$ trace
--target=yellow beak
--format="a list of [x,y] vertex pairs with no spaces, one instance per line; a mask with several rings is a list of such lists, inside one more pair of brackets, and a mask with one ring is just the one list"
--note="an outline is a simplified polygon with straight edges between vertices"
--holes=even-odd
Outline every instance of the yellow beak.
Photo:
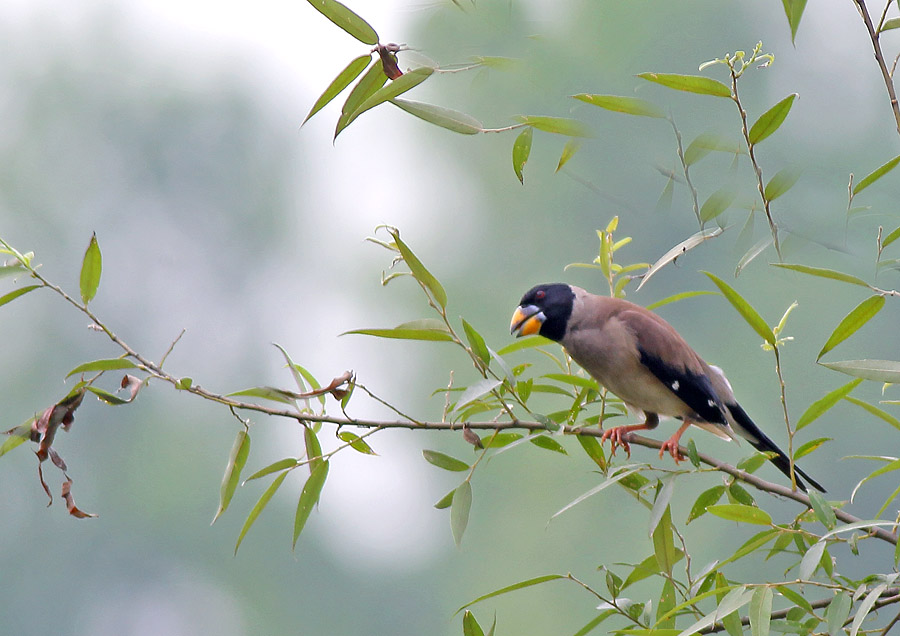
[[545,317],[538,307],[531,305],[517,307],[512,317],[510,331],[518,337],[530,335],[538,334],[540,330]]

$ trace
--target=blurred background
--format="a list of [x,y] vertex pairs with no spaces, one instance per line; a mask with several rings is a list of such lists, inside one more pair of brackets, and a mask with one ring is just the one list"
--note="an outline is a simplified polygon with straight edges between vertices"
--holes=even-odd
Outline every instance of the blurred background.
[[[409,44],[400,65],[467,63],[476,54],[518,59],[509,72],[486,69],[432,78],[409,96],[471,113],[492,128],[509,125],[517,113],[577,117],[595,132],[561,173],[554,173],[564,140],[537,132],[523,187],[510,169],[513,133],[462,138],[385,106],[366,113],[331,143],[342,97],[300,128],[309,108],[335,75],[365,48],[303,2],[266,1],[253,3],[6,0],[0,9],[0,235],[23,252],[33,250],[45,276],[76,293],[82,254],[95,231],[104,257],[103,281],[92,308],[131,345],[157,361],[183,328],[186,333],[167,362],[168,371],[222,393],[262,384],[292,387],[274,341],[325,382],[349,368],[378,395],[423,418],[439,418],[444,396],[428,397],[454,373],[457,383],[475,380],[474,369],[451,347],[338,335],[353,328],[391,326],[429,314],[410,279],[379,285],[391,255],[365,240],[381,222],[393,224],[449,291],[451,316],[465,316],[496,350],[509,342],[508,319],[521,294],[535,283],[562,279],[605,294],[601,276],[565,265],[593,260],[599,246],[595,232],[619,215],[619,235],[636,239],[619,253],[619,262],[651,262],[698,229],[685,190],[677,185],[671,205],[658,205],[676,145],[666,122],[609,113],[567,98],[574,93],[635,94],[671,110],[687,141],[707,131],[737,143],[740,125],[732,102],[675,93],[633,77],[643,71],[695,73],[700,63],[763,42],[776,64],[749,72],[740,87],[751,120],[793,91],[800,94],[783,128],[759,149],[767,176],[788,165],[803,168],[799,183],[774,206],[786,229],[785,260],[832,267],[873,280],[875,233],[899,225],[900,182],[891,174],[853,202],[864,209],[847,218],[847,176],[861,178],[896,154],[894,123],[866,33],[852,3],[833,0],[808,7],[793,47],[780,2],[477,2],[348,2],[388,41]],[[607,491],[548,523],[551,515],[599,481],[591,463],[570,439],[568,457],[526,445],[486,463],[475,476],[471,525],[457,550],[446,513],[432,507],[460,478],[427,465],[419,450],[433,447],[469,460],[473,453],[457,434],[386,432],[370,438],[378,458],[343,452],[335,458],[318,508],[291,554],[292,517],[302,481],[292,474],[232,557],[239,528],[264,487],[259,481],[238,489],[229,511],[211,528],[221,477],[239,423],[228,412],[154,382],[128,407],[113,408],[88,398],[55,446],[68,463],[77,504],[100,519],[72,520],[59,499],[48,510],[27,445],[0,459],[0,623],[7,634],[460,634],[456,609],[481,594],[532,576],[569,571],[602,587],[599,563],[638,562],[652,553],[645,510],[619,492]],[[773,269],[770,249],[733,280],[736,263],[767,231],[761,220],[746,228],[755,190],[746,161],[715,152],[693,171],[702,199],[729,182],[739,191],[722,236],[680,259],[629,298],[645,305],[679,291],[711,288],[704,268],[730,281],[773,325],[795,299],[784,362],[793,419],[812,401],[848,380],[812,363],[836,323],[866,295],[861,290]],[[81,362],[120,353],[51,293],[38,292],[1,308],[3,429],[12,428],[65,395],[64,374]],[[707,359],[725,368],[746,410],[781,444],[786,442],[772,357],[722,298],[706,295],[659,310]],[[850,405],[840,405],[798,437],[836,439],[801,463],[840,501],[873,466],[844,456],[882,453],[892,430]],[[497,611],[499,633],[546,634],[575,631],[594,616],[595,601],[576,587],[557,584],[522,591],[475,610],[484,626]],[[254,417],[248,474],[280,458],[302,453],[302,433],[292,422]],[[829,358],[898,358],[895,302]],[[719,559],[754,530],[704,518],[692,524],[691,540]],[[675,521],[681,524],[697,494],[721,480],[706,474],[678,480]],[[868,519],[895,486],[887,479],[863,489],[849,511]],[[694,436],[701,450],[734,462],[751,452],[700,433]],[[868,545],[859,558],[838,554],[849,574],[889,558]],[[356,395],[350,412],[359,417],[390,417],[389,411]],[[790,563],[737,564],[777,581]],[[793,518],[797,506],[765,501],[782,521]],[[854,393],[875,402],[882,387],[866,384]],[[897,287],[895,270],[875,281],[884,288]],[[54,493],[61,475],[51,467],[44,472]],[[657,461],[646,449],[635,449],[636,460]],[[781,475],[766,466],[760,474],[777,482]],[[658,591],[650,580],[634,596]],[[540,359],[520,352],[513,362]],[[889,52],[899,36],[883,37]],[[319,434],[331,446],[333,429]]]

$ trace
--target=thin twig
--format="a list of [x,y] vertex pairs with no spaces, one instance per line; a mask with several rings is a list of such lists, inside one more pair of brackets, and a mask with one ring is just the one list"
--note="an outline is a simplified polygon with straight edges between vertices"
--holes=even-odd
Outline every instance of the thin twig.
[[892,71],[888,70],[880,45],[880,35],[872,21],[864,0],[853,0],[864,22],[872,43],[875,58],[881,71],[886,89],[888,93],[892,110],[896,121],[898,134],[900,134],[900,109],[892,78]]

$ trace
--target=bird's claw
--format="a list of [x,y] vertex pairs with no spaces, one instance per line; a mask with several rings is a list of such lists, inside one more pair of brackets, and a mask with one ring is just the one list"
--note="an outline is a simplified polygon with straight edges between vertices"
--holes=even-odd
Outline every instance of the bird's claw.
[[600,439],[601,446],[608,438],[611,445],[611,456],[615,455],[617,447],[621,446],[625,451],[628,458],[630,459],[630,446],[628,441],[630,434],[626,427],[613,427],[603,432]]
[[665,452],[669,452],[676,464],[685,459],[680,450],[678,440],[669,439],[662,443],[659,452],[660,459],[664,457]]

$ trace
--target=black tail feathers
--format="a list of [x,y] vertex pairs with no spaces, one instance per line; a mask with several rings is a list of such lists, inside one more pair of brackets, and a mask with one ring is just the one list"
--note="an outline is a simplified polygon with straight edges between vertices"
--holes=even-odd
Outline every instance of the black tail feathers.
[[[749,441],[752,446],[762,452],[769,452],[777,454],[770,461],[790,479],[790,461],[787,455],[769,438],[760,430],[741,407],[736,403],[726,405],[738,427],[736,432]],[[823,493],[827,490],[795,464],[794,469],[796,484],[802,491],[807,492],[807,488],[801,477],[816,489]]]

